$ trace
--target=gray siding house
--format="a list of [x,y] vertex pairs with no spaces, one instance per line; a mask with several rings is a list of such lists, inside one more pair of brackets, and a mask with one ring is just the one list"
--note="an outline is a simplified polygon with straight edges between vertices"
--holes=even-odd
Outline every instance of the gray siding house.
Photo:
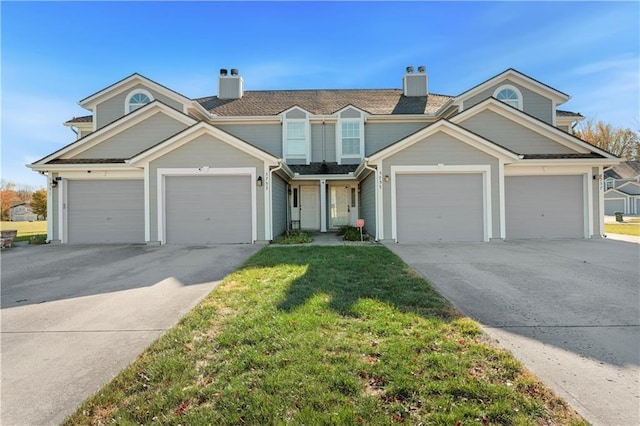
[[64,123],[78,135],[76,140],[28,166],[48,176],[49,239],[58,243],[218,244],[268,242],[290,228],[326,232],[364,219],[366,232],[376,239],[398,242],[482,241],[528,238],[593,238],[603,234],[604,197],[602,176],[604,168],[619,163],[620,159],[572,135],[573,125],[582,118],[580,114],[557,109],[569,96],[511,68],[456,96],[430,93],[425,67],[407,67],[400,89],[301,90],[249,91],[237,70],[220,70],[217,95],[191,99],[136,73],[80,101],[91,114]]

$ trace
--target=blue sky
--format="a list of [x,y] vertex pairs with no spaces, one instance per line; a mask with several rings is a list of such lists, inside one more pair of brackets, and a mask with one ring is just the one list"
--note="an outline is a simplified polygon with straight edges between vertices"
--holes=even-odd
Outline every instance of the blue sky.
[[191,98],[215,95],[219,68],[239,68],[247,90],[311,88],[399,88],[405,66],[427,65],[430,92],[454,96],[511,67],[572,96],[571,100],[559,108],[580,112],[585,116],[640,131],[639,93],[640,9],[639,2],[327,2],[269,2],[249,3],[227,2],[1,2],[2,178],[22,185],[45,186],[45,179],[24,166],[75,140],[72,132],[61,124],[72,117],[89,114],[76,102],[136,71]]

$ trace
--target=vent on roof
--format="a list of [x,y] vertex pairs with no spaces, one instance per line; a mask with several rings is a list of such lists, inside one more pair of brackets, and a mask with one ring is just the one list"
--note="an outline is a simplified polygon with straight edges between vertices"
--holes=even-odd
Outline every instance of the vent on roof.
[[227,69],[220,69],[220,74],[218,80],[218,99],[240,99],[243,94],[243,79],[239,75],[238,69],[232,68],[230,77],[227,74]]
[[406,68],[406,72],[403,78],[403,91],[405,96],[412,97],[420,97],[427,96],[428,92],[428,79],[425,66],[418,66],[418,73],[414,73],[414,67],[408,66]]

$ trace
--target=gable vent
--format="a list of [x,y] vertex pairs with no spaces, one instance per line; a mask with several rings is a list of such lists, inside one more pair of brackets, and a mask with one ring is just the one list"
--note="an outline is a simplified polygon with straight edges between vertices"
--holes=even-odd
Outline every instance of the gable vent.
[[417,66],[418,72],[414,74],[414,67],[411,66],[406,67],[406,72],[403,78],[403,92],[405,96],[412,97],[423,97],[428,95],[428,79],[425,66]]
[[239,73],[238,69],[233,68],[230,72],[231,75],[228,75],[227,69],[220,69],[220,74],[218,78],[218,99],[240,99],[243,94],[243,80]]

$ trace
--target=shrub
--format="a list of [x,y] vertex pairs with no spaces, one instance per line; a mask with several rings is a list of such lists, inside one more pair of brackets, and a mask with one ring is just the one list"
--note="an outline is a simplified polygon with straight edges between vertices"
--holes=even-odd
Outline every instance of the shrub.
[[275,244],[298,244],[309,243],[313,241],[311,234],[305,231],[295,230],[287,231],[276,238],[273,242]]
[[[361,236],[360,229],[356,227],[352,226],[342,226],[339,231],[337,235],[342,235],[345,241],[361,241]],[[362,233],[362,241],[369,241],[369,235]]]

